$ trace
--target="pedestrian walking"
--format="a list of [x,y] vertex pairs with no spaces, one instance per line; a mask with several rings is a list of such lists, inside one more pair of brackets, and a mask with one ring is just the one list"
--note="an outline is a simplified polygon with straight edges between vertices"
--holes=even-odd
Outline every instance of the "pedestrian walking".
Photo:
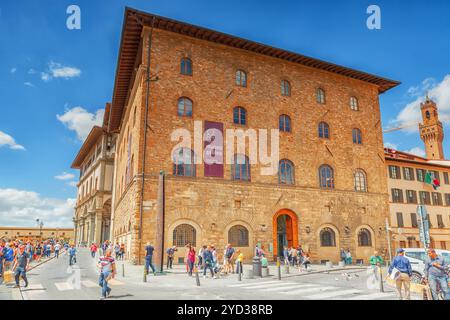
[[306,253],[304,253],[303,261],[303,265],[304,265],[306,271],[309,271],[308,267],[311,263],[310,259],[310,255],[307,251]]
[[0,241],[0,277],[3,278],[4,262],[4,256],[6,252],[5,243],[5,242],[2,238]]
[[230,243],[228,243],[225,249],[224,255],[225,265],[224,271],[226,274],[230,273],[234,273],[234,266],[233,259],[235,252],[235,250]]
[[59,255],[61,246],[59,243],[56,243],[54,247],[54,250],[55,256],[58,260],[59,259]]
[[237,272],[242,274],[243,273],[243,269],[244,255],[239,248],[238,250],[237,248],[236,253],[237,256],[236,261],[236,268]]
[[448,276],[446,272],[446,263],[443,257],[437,254],[434,249],[428,249],[428,258],[426,262],[425,269],[425,278],[428,283],[430,287],[433,300],[439,300],[438,293],[438,287],[439,287],[445,300],[450,300],[450,294],[448,286]]
[[346,252],[342,247],[340,250],[340,260],[342,263],[343,261],[345,265],[347,254],[346,256]]
[[124,259],[125,249],[125,244],[123,243],[121,243],[120,248],[120,258],[123,262]]
[[211,276],[215,279],[216,277],[214,272],[213,263],[213,256],[211,246],[207,246],[203,253],[204,266],[203,273],[203,277],[206,278],[206,274],[207,270],[210,270],[211,274]]
[[72,244],[69,250],[69,266],[71,266],[76,263],[76,254],[77,250],[73,244]]
[[153,265],[152,260],[154,251],[154,247],[148,242],[145,249],[146,251],[146,260],[145,269],[147,276],[149,273],[149,267],[151,268],[154,275],[156,276],[156,271]]
[[10,271],[12,267],[14,259],[15,254],[13,246],[15,245],[11,242],[5,244],[4,253],[3,271]]
[[192,276],[193,274],[193,269],[195,264],[196,254],[195,248],[193,246],[189,245],[187,257],[188,267],[188,272],[189,276]]
[[97,250],[98,250],[97,245],[94,243],[92,243],[91,247],[90,245],[90,249],[91,257],[94,258],[95,258]]
[[374,254],[370,257],[369,262],[374,274],[375,279],[377,280],[380,278],[378,278],[380,271],[379,273],[379,268],[381,268],[384,263],[384,262],[383,258],[379,255],[378,251],[374,251]]
[[112,289],[108,285],[108,281],[114,278],[116,274],[116,269],[115,260],[111,254],[111,250],[106,250],[105,255],[100,257],[98,264],[100,270],[99,281],[99,285],[102,289],[101,292],[101,299],[105,299],[109,297]]
[[404,249],[401,248],[397,250],[397,256],[393,260],[389,268],[388,273],[392,276],[390,277],[396,281],[396,286],[399,300],[403,300],[402,287],[404,288],[406,300],[410,300],[410,279],[412,275],[412,269],[410,261],[404,256]]
[[206,250],[206,246],[204,245],[202,246],[201,246],[199,251],[198,254],[198,267],[199,269],[203,269],[204,262],[203,257],[204,251]]
[[174,255],[177,250],[177,248],[176,246],[172,246],[166,250],[167,256],[167,266],[166,264],[167,269],[172,269],[173,267],[173,263]]
[[20,278],[21,276],[25,283],[24,287],[28,287],[28,282],[26,274],[28,263],[28,255],[25,251],[25,247],[24,245],[20,245],[19,247],[19,251],[17,255],[14,260],[14,265],[13,263],[12,271],[14,271],[15,277],[16,288],[20,288]]
[[283,253],[283,257],[284,263],[285,265],[289,265],[290,263],[289,255],[289,251],[288,247],[284,247]]

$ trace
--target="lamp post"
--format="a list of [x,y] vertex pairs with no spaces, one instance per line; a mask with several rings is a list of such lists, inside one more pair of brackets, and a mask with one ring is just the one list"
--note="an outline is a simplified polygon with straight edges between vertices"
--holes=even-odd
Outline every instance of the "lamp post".
[[37,219],[36,220],[37,224],[39,228],[39,233],[40,239],[42,242],[42,229],[44,224],[43,220],[42,222],[39,218]]

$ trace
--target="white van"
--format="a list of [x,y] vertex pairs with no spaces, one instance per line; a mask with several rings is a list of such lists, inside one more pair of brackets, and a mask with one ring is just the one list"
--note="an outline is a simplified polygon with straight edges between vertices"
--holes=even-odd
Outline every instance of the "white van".
[[[404,248],[405,253],[405,257],[410,261],[413,273],[411,280],[414,283],[420,283],[422,278],[424,274],[425,264],[428,258],[428,256],[424,248]],[[435,249],[436,253],[444,258],[445,262],[450,265],[450,251],[446,250],[439,249]]]

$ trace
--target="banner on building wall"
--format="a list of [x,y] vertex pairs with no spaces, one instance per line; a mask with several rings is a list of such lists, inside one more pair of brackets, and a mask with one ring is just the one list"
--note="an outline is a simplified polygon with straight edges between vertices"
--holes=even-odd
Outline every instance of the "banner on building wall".
[[205,121],[204,129],[204,177],[217,177],[224,178],[224,155],[223,148],[224,150],[223,131],[223,123]]

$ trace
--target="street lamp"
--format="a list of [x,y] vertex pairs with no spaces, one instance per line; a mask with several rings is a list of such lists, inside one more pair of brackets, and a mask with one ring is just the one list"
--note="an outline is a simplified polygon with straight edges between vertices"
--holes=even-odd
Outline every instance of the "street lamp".
[[43,229],[44,222],[42,221],[38,218],[36,220],[37,226],[38,224],[39,230],[40,240],[42,240],[42,227]]

